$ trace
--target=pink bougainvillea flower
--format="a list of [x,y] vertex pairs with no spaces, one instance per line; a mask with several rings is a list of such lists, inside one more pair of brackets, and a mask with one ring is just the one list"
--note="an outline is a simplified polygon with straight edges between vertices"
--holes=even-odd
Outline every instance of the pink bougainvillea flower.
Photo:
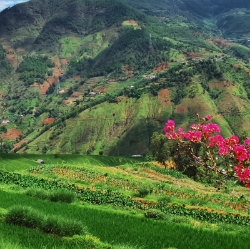
[[185,134],[182,128],[179,128],[178,131],[178,137],[179,139],[183,139]]
[[205,132],[215,133],[219,133],[221,131],[219,125],[217,124],[212,123],[208,123],[206,126],[206,128]]
[[175,132],[166,132],[165,135],[168,139],[173,140],[179,139],[178,138],[178,134]]
[[234,167],[234,169],[236,173],[236,174],[240,181],[241,181],[246,184],[245,185],[246,187],[250,187],[250,168],[248,167],[249,168],[244,168],[244,165],[240,163],[238,165]]
[[226,146],[221,146],[219,149],[218,154],[222,156],[228,155],[229,153],[229,148]]
[[190,124],[190,129],[193,130],[199,130],[200,126],[197,124],[192,124],[191,126]]
[[250,138],[248,138],[244,141],[245,143],[248,147],[249,149],[250,147]]
[[202,132],[200,131],[188,131],[184,136],[186,139],[194,143],[196,143],[201,142],[202,134]]
[[208,114],[205,118],[206,121],[210,120],[211,118],[210,114],[209,116]]
[[173,135],[171,132],[166,132],[165,135],[168,139],[172,139]]
[[209,138],[209,146],[211,147],[218,146],[222,146],[224,143],[225,139],[220,135],[216,135],[214,136]]
[[236,145],[235,147],[234,145],[233,151],[234,149],[235,156],[238,161],[246,161],[248,158],[249,157],[248,152],[245,147],[244,145]]
[[165,123],[164,132],[170,131],[173,131],[175,127],[175,122],[172,120],[168,120],[166,124]]
[[237,136],[233,135],[227,139],[226,138],[226,142],[229,143],[227,144],[231,146],[236,145],[239,143],[239,138]]

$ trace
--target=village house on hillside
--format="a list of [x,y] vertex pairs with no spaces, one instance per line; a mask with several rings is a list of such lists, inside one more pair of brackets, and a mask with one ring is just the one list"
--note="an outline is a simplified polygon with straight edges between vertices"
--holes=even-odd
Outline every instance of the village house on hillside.
[[8,124],[12,122],[9,120],[2,120],[1,124]]

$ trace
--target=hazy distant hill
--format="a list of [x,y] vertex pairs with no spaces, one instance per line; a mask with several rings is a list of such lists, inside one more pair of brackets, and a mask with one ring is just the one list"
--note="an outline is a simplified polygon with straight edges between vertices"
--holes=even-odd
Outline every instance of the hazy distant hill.
[[[154,0],[150,1],[146,0],[139,1],[129,0],[123,0],[136,8],[148,14],[160,16],[165,16],[169,17],[184,16],[189,20],[206,29],[218,34],[222,34],[226,37],[235,38],[245,37],[249,37],[250,30],[248,21],[250,17],[250,2],[247,0],[178,0],[164,0],[158,1]],[[211,22],[207,26],[207,21]],[[204,19],[206,21],[204,24]]]

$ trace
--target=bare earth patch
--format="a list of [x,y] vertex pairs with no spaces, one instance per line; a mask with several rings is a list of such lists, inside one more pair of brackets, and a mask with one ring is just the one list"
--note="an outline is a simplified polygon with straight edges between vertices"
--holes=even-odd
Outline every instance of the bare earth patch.
[[56,76],[57,78],[61,76],[63,73],[63,71],[61,67],[61,60],[58,58],[53,58],[51,61],[55,63],[55,66],[53,74],[55,78]]
[[67,66],[70,60],[65,58],[61,58],[60,61],[61,65],[63,66]]
[[159,91],[158,94],[158,99],[159,103],[163,106],[161,107],[167,108],[171,108],[171,100],[170,91],[167,89],[163,89]]
[[68,99],[63,101],[64,104],[69,105],[74,105],[76,100],[81,100],[83,95],[83,93],[79,92],[74,92]]
[[39,85],[40,93],[43,95],[45,95],[50,86],[51,85],[47,82],[42,83],[44,84]]
[[154,73],[156,73],[160,72],[164,70],[167,70],[168,68],[166,62],[162,62],[164,63],[160,63],[154,70]]
[[[174,111],[175,114],[185,114],[190,113],[190,109],[193,110],[194,115],[196,115],[196,113],[198,113],[202,116],[204,116],[208,114],[214,113],[214,111],[212,107],[203,97],[199,95],[192,99],[184,99],[183,102],[176,106],[175,110]],[[196,104],[199,103],[199,105]]]
[[0,134],[0,136],[1,138],[9,140],[13,140],[18,138],[22,135],[22,131],[16,129],[14,128],[10,128],[12,129],[8,129],[7,132],[8,133]]
[[13,149],[11,150],[13,151],[18,148],[23,144],[29,141],[27,140],[29,139],[24,139],[19,142],[15,144],[14,145]]
[[55,118],[47,118],[43,120],[42,124],[46,125],[44,124],[50,124],[54,122],[55,120]]
[[54,77],[48,77],[47,81],[50,85],[57,82],[58,78]]

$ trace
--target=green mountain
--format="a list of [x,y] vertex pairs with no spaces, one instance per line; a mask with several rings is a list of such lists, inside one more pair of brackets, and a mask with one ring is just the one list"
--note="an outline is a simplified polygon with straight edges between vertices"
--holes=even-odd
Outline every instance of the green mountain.
[[145,0],[140,1],[128,0],[124,0],[129,4],[141,11],[150,15],[165,17],[172,19],[176,19],[176,17],[183,17],[194,24],[197,25],[201,28],[218,35],[222,35],[227,38],[236,39],[242,38],[244,39],[249,38],[249,34],[250,30],[248,22],[250,11],[249,13],[250,3],[246,0],[194,0],[165,0],[159,1],[155,0],[151,1]]
[[194,121],[197,111],[201,116],[209,114],[222,126],[224,135],[235,133],[242,138],[250,134],[249,122],[250,118],[250,69],[249,65],[250,51],[247,35],[250,25],[245,21],[250,10],[249,2],[243,1],[223,1],[209,0],[177,1],[87,0],[74,0],[52,1],[31,0],[0,12],[0,122],[1,151],[7,151],[41,153],[72,153],[120,155],[142,154],[149,150],[153,131],[161,132],[166,120],[170,118],[175,119],[178,125],[185,127]]

